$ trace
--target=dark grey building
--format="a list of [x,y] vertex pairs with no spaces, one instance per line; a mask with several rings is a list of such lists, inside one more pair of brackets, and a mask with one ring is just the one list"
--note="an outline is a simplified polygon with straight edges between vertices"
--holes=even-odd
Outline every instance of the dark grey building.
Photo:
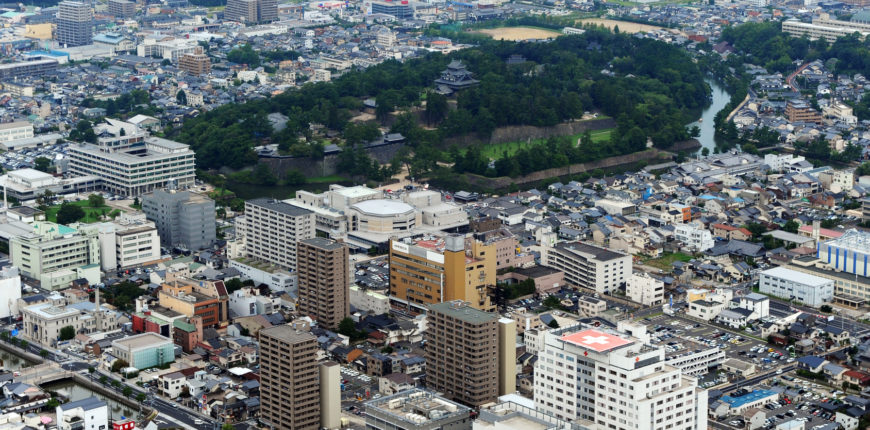
[[155,222],[163,246],[178,246],[193,250],[203,249],[212,245],[216,239],[215,205],[214,201],[204,196],[186,191],[171,191],[157,190],[149,194],[144,195],[142,199],[142,208],[148,219]]
[[90,5],[86,3],[77,1],[66,0],[58,3],[58,11],[56,21],[56,41],[62,46],[71,47],[89,45],[92,43],[93,28],[93,17]]
[[224,13],[224,18],[227,20],[236,21],[244,23],[261,23],[275,21],[277,20],[277,0],[228,0]]
[[136,12],[136,3],[128,0],[108,0],[108,10],[110,15],[121,18],[129,18],[135,16]]

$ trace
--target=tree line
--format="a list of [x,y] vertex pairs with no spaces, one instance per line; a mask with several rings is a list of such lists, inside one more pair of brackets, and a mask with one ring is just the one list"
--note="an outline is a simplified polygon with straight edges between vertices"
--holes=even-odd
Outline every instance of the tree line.
[[[276,142],[281,150],[293,155],[322,155],[322,148],[307,149],[315,139],[310,126],[315,123],[342,133],[345,149],[353,154],[345,156],[345,169],[369,176],[384,176],[392,166],[376,166],[353,149],[370,130],[349,121],[362,107],[362,99],[372,98],[376,100],[375,117],[384,125],[395,115],[392,130],[404,134],[412,151],[397,158],[395,164],[406,163],[423,172],[444,156],[444,138],[472,134],[485,141],[497,127],[520,125],[550,126],[580,118],[586,110],[598,109],[615,119],[620,128],[606,145],[587,145],[582,153],[572,157],[569,150],[553,160],[532,164],[543,169],[568,160],[627,153],[642,149],[648,137],[659,148],[690,137],[683,124],[689,121],[689,112],[709,104],[709,89],[700,70],[680,48],[649,39],[639,39],[600,28],[590,28],[584,35],[564,36],[546,44],[485,40],[476,47],[448,54],[433,53],[401,63],[392,59],[364,70],[353,70],[327,83],[309,84],[270,98],[223,106],[188,120],[171,137],[191,145],[197,153],[197,166],[208,169],[224,167],[240,168],[257,162],[252,146]],[[452,60],[461,60],[481,84],[459,92],[452,101],[432,91],[435,80]],[[277,111],[289,118],[283,130],[275,132],[266,116]],[[527,170],[517,156],[516,162],[505,160],[502,172],[520,173]],[[518,64],[507,64],[506,59],[513,56],[527,60]],[[467,171],[480,171],[476,160]]]

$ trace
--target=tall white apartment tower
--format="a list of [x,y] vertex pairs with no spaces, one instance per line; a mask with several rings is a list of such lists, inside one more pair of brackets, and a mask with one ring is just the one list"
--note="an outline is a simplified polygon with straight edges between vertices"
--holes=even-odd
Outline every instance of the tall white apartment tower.
[[665,350],[648,344],[645,327],[629,326],[634,336],[619,332],[575,327],[546,333],[545,346],[535,366],[534,399],[536,408],[564,420],[578,420],[590,429],[605,430],[707,430],[707,391],[697,387],[696,378],[681,374],[680,369],[665,364]]

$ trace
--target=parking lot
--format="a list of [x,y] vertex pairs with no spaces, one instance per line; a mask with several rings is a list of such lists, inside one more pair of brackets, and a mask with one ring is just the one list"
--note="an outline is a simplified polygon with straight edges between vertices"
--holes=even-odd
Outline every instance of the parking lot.
[[[793,397],[786,395],[776,402],[769,403],[760,409],[767,415],[764,424],[765,430],[770,430],[783,423],[793,420],[797,420],[804,423],[804,429],[812,429],[835,421],[834,407],[841,401],[827,397],[821,397],[820,391],[825,392],[821,386],[797,379],[793,381],[779,380],[779,378],[773,378],[778,380],[777,384],[772,385],[771,389],[786,389],[796,391],[803,391],[804,393]],[[745,422],[742,416],[731,415],[716,420],[721,424],[736,428],[745,428]],[[805,385],[810,390],[803,390]]]
[[379,290],[387,289],[389,285],[389,265],[386,257],[374,259],[355,264],[355,276],[356,284],[370,289]]
[[342,390],[341,396],[342,400],[342,409],[352,414],[360,415],[362,411],[362,403],[371,399],[382,397],[378,392],[378,386],[375,379],[356,370],[345,366],[341,366]]

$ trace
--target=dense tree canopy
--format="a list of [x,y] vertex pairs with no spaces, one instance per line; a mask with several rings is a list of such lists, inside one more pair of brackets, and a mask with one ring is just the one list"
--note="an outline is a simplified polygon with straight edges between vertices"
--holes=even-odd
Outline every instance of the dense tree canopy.
[[[615,118],[619,126],[611,141],[574,158],[563,150],[565,160],[625,153],[642,149],[648,137],[658,146],[665,147],[690,137],[684,126],[689,112],[708,104],[708,88],[700,71],[682,49],[657,41],[610,33],[603,29],[591,29],[582,35],[562,37],[548,43],[522,43],[502,41],[481,41],[480,46],[444,55],[435,52],[403,63],[391,60],[361,71],[352,71],[328,83],[309,84],[268,99],[223,106],[186,121],[173,137],[191,144],[197,152],[197,164],[202,168],[243,167],[257,161],[251,147],[266,142],[277,143],[284,154],[307,155],[310,145],[300,137],[311,137],[310,124],[319,124],[344,134],[347,155],[342,159],[346,172],[379,176],[388,173],[352,148],[373,136],[371,125],[349,125],[350,118],[361,108],[361,100],[372,97],[377,103],[376,115],[381,122],[397,114],[392,130],[407,136],[416,158],[432,149],[444,152],[443,138],[473,134],[485,141],[496,127],[516,125],[550,126],[582,117],[583,112],[596,108]],[[430,91],[442,70],[453,59],[460,59],[481,83],[477,86],[458,92],[454,104]],[[290,118],[282,131],[274,132],[266,116],[277,111]],[[415,166],[424,172],[439,156],[432,151]],[[231,61],[244,62],[243,55],[256,54],[245,46],[235,49]],[[436,130],[422,130],[415,115],[400,114],[411,109],[421,109],[420,120]],[[506,172],[525,172],[530,168],[510,164],[499,169]],[[509,65],[505,60],[513,55],[524,57],[527,62]],[[465,171],[481,171],[479,163],[475,159]]]

